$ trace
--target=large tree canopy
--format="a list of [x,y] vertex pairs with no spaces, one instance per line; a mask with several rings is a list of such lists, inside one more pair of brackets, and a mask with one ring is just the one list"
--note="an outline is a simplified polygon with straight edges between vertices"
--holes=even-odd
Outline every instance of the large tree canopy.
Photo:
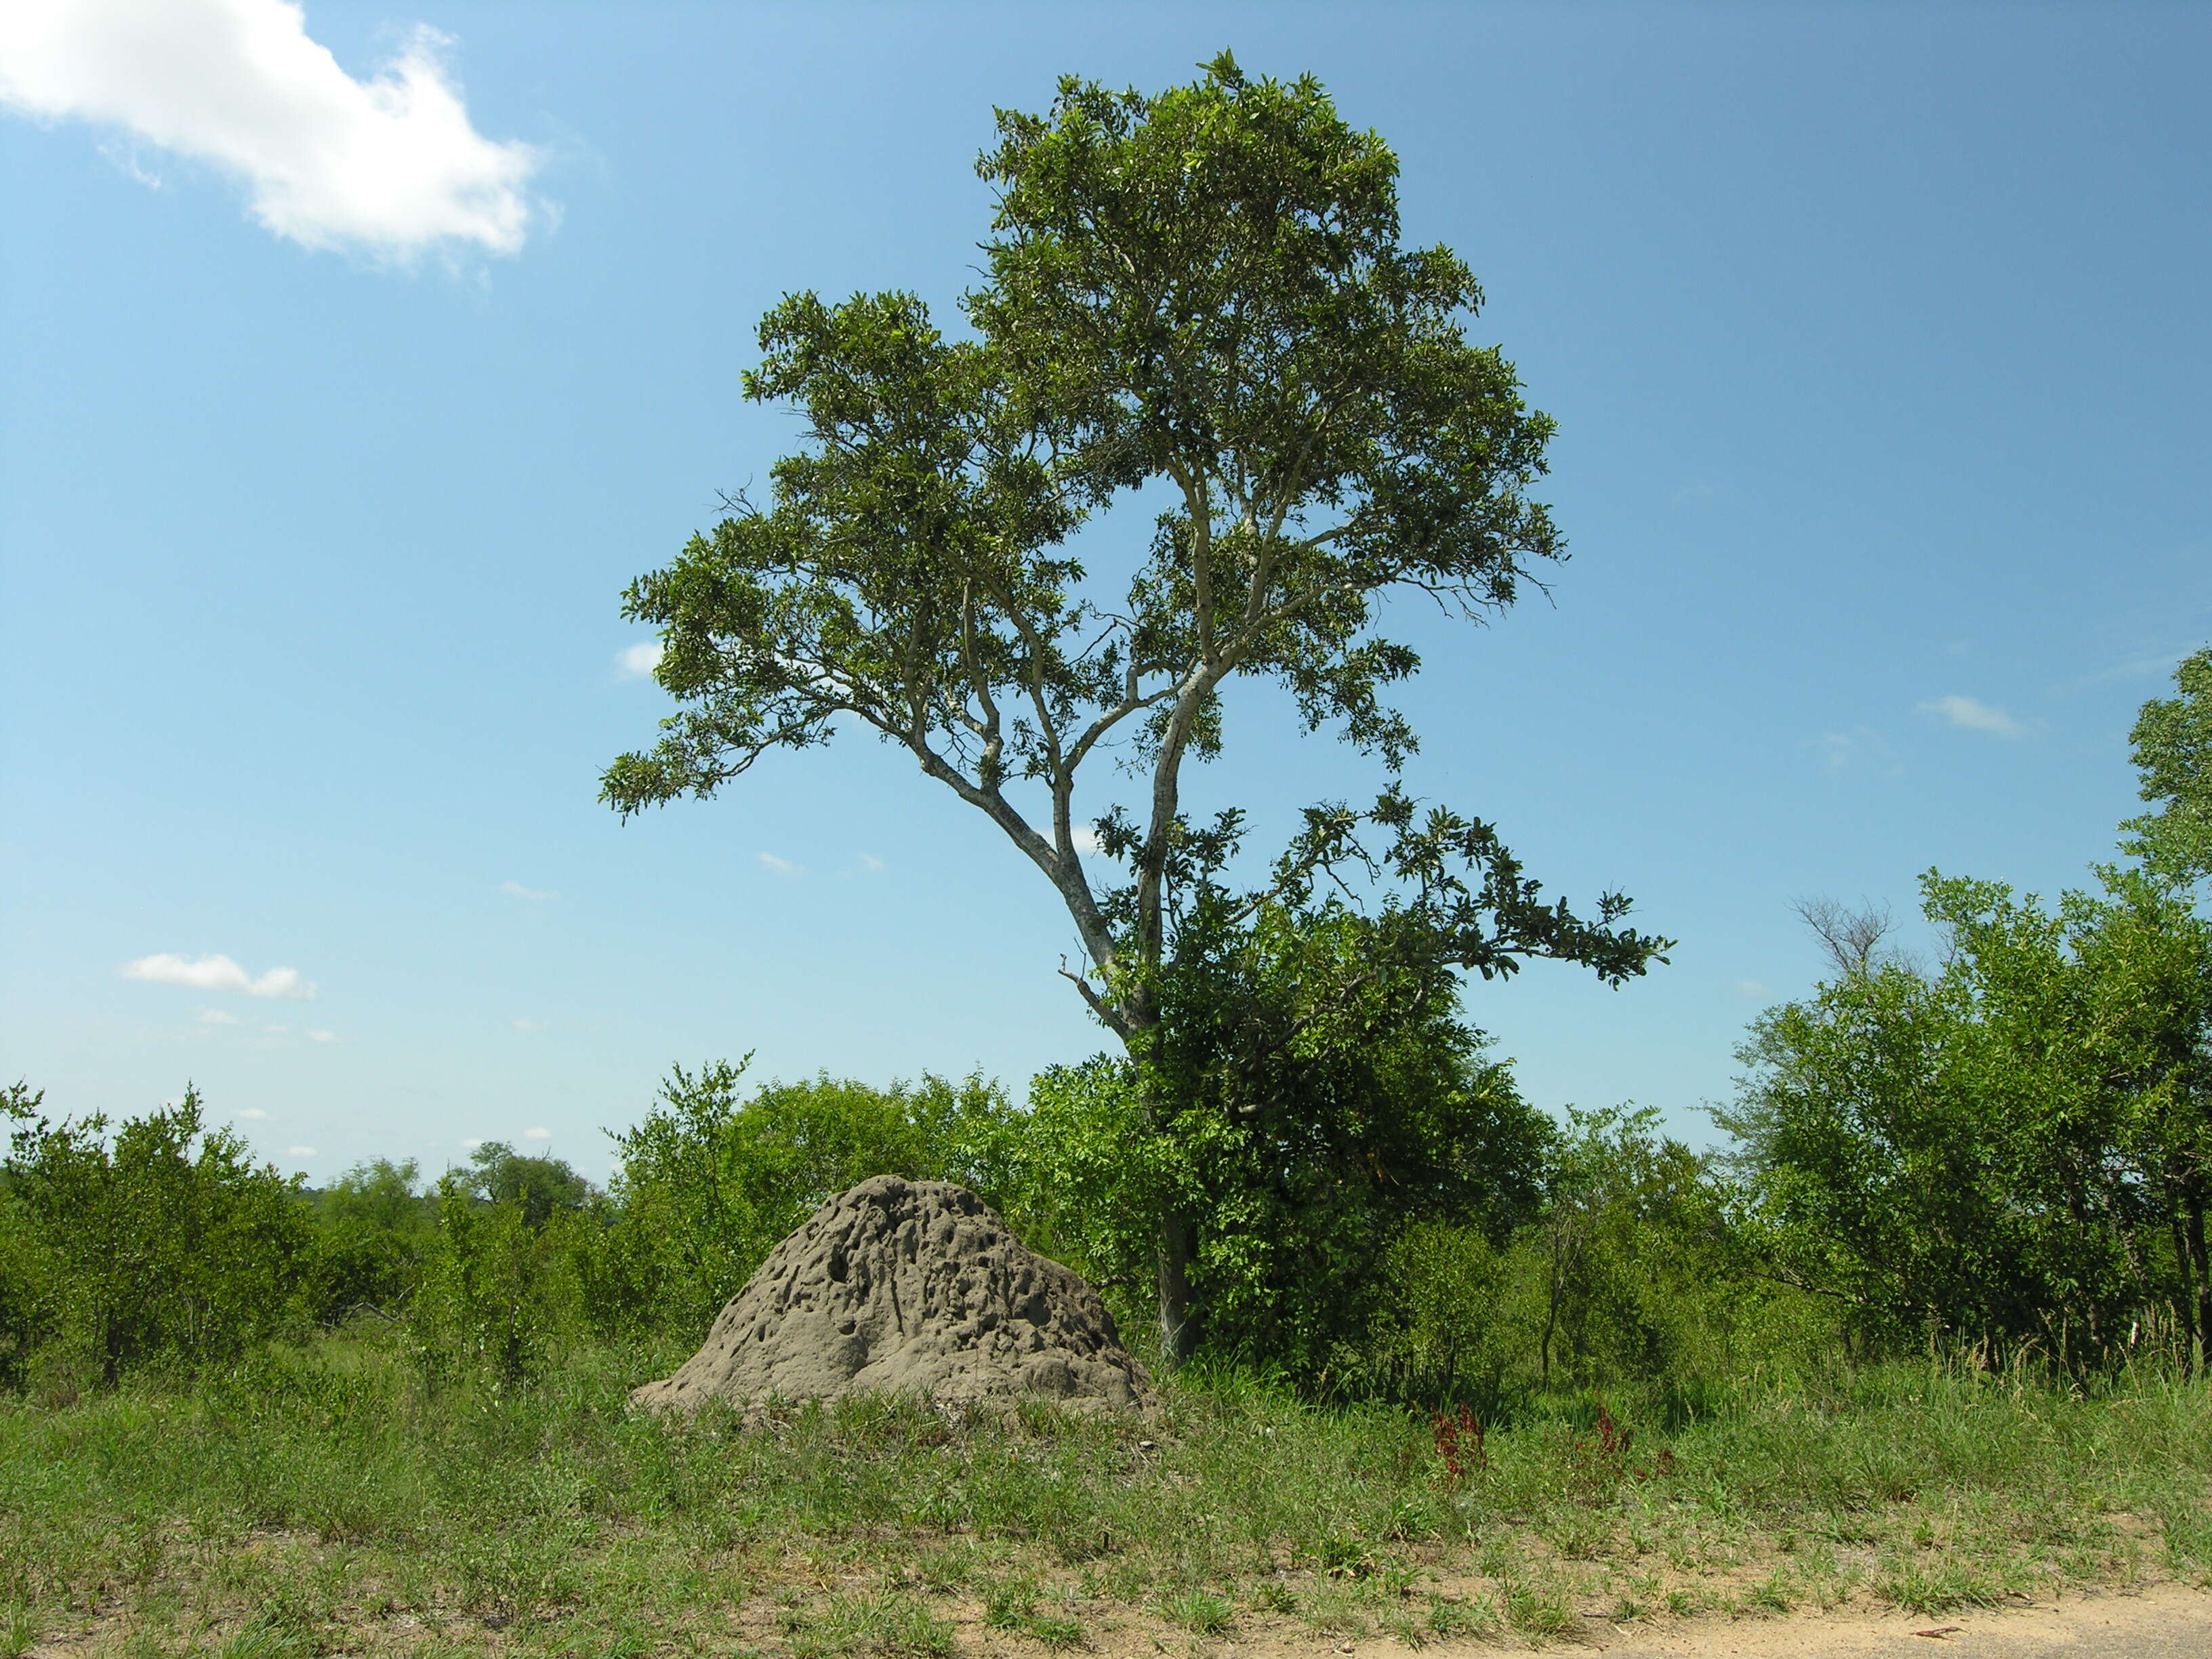
[[[1249,80],[1225,53],[1196,82],[1151,97],[1067,78],[1048,114],[998,113],[998,142],[978,162],[997,194],[984,281],[963,299],[970,337],[947,337],[914,295],[790,295],[765,319],[745,396],[795,404],[811,441],[775,466],[768,500],[733,499],[730,516],[628,591],[626,614],[662,629],[659,682],[680,702],[655,748],[621,757],[605,774],[604,796],[625,814],[686,794],[708,796],[772,750],[821,744],[846,727],[869,726],[994,822],[1060,894],[1087,961],[1070,975],[1098,1017],[1142,1060],[1162,1020],[1162,966],[1173,957],[1177,883],[1212,882],[1237,825],[1194,826],[1182,809],[1183,763],[1218,751],[1224,688],[1258,677],[1286,687],[1309,730],[1334,726],[1394,775],[1373,808],[1315,807],[1291,852],[1229,914],[1243,922],[1351,866],[1399,879],[1370,937],[1389,961],[1346,969],[1355,988],[1377,973],[1507,972],[1532,954],[1587,963],[1611,983],[1642,971],[1665,944],[1620,926],[1627,901],[1607,894],[1592,920],[1542,900],[1489,825],[1442,811],[1420,813],[1394,781],[1417,739],[1386,692],[1419,666],[1414,651],[1380,631],[1382,599],[1422,594],[1472,620],[1502,610],[1562,547],[1545,507],[1530,498],[1553,422],[1527,406],[1510,363],[1466,337],[1481,290],[1449,250],[1401,246],[1392,150],[1344,122],[1316,81]],[[1144,552],[1118,570],[1091,569],[1069,538],[1115,499],[1147,486],[1167,497]],[[1125,884],[1101,891],[1082,860],[1086,824],[1125,869]],[[1164,1243],[1163,1312],[1181,1351],[1180,1270]],[[1134,800],[1077,795],[1103,769],[1141,779]]]

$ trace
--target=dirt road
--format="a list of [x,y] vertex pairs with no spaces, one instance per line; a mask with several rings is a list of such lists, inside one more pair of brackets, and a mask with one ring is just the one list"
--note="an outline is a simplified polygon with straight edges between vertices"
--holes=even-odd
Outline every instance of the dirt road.
[[1688,1625],[1662,1634],[1593,1637],[1608,1659],[1885,1659],[1911,1655],[1919,1659],[2212,1659],[2212,1594],[2166,1583],[2137,1594],[2111,1594],[1993,1613],[1960,1613],[1933,1618],[1900,1614],[1779,1619],[1716,1626]]

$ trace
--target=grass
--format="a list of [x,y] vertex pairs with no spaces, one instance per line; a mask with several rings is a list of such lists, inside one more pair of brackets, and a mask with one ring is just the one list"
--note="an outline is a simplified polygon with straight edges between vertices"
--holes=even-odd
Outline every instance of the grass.
[[1383,1632],[1411,1648],[1445,1638],[1547,1641],[1588,1634],[1600,1621],[1718,1613],[1757,1618],[1858,1601],[1933,1613],[2064,1587],[2212,1575],[2212,1394],[2203,1383],[2144,1372],[2093,1390],[1933,1365],[1869,1371],[1789,1388],[1747,1382],[1711,1392],[1694,1415],[1665,1399],[1608,1403],[1634,1433],[1635,1458],[1606,1453],[1594,1401],[1564,1395],[1489,1432],[1485,1468],[1449,1479],[1424,1419],[1385,1408],[1322,1407],[1231,1376],[1169,1388],[1158,1418],[1116,1423],[1030,1407],[1011,1416],[949,1414],[900,1401],[791,1412],[753,1430],[725,1417],[683,1426],[629,1415],[623,1399],[653,1357],[586,1353],[529,1390],[428,1389],[392,1353],[337,1340],[276,1352],[190,1389],[139,1387],[59,1405],[0,1398],[0,1659],[45,1643],[131,1656],[496,1653],[600,1659],[686,1651],[934,1659],[1012,1641],[1011,1652],[1261,1641],[1270,1628],[1355,1637]]

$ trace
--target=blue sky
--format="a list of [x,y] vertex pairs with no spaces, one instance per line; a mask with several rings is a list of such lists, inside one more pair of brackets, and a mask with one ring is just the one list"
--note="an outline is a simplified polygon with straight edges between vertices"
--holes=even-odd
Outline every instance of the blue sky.
[[[301,39],[276,0],[33,0],[0,49],[0,1066],[64,1112],[137,1113],[196,1085],[271,1158],[319,1180],[375,1153],[456,1161],[468,1139],[530,1136],[597,1177],[671,1063],[757,1051],[757,1075],[1028,1074],[1101,1045],[1054,967],[1072,941],[1036,872],[898,754],[860,738],[766,763],[720,799],[620,823],[594,797],[606,761],[649,739],[665,699],[627,668],[618,596],[796,440],[792,417],[738,399],[758,315],[787,289],[915,289],[945,314],[972,274],[989,204],[971,168],[997,106],[1042,108],[1063,70],[1158,89],[1228,45],[1252,72],[1313,73],[1399,150],[1407,234],[1457,248],[1489,291],[1475,336],[1501,343],[1560,430],[1547,492],[1573,551],[1553,589],[1480,632],[1407,616],[1428,668],[1406,700],[1425,738],[1413,787],[1494,820],[1537,875],[1575,898],[1625,889],[1645,926],[1680,939],[1671,965],[1616,993],[1552,967],[1466,1000],[1541,1104],[1645,1103],[1700,1140],[1748,1019],[1820,972],[1790,901],[1817,893],[1911,908],[1930,865],[2050,892],[2079,881],[2135,804],[2124,733],[2180,654],[2212,637],[2206,284],[2212,11],[2201,7],[738,6],[308,5]],[[1196,793],[1252,807],[1264,842],[1304,800],[1372,789],[1361,763],[1297,736],[1277,700],[1232,704],[1230,753]],[[224,57],[225,27],[282,39],[275,92]],[[1128,514],[1095,531],[1103,558],[1144,540]],[[203,19],[187,52],[155,36]]]

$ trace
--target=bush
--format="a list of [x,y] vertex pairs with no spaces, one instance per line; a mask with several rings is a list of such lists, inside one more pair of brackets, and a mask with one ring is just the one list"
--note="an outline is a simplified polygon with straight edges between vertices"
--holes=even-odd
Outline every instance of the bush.
[[35,1282],[35,1312],[11,1318],[114,1385],[126,1370],[159,1359],[192,1366],[231,1358],[281,1328],[294,1314],[312,1255],[312,1221],[298,1197],[299,1180],[252,1163],[246,1146],[228,1130],[205,1131],[198,1094],[189,1086],[180,1103],[118,1125],[112,1134],[103,1115],[54,1124],[39,1114],[42,1098],[17,1086],[2,1103],[15,1124],[4,1170],[14,1268]]
[[447,1172],[429,1200],[434,1223],[424,1256],[421,1285],[408,1303],[408,1319],[418,1357],[432,1381],[475,1378],[502,1389],[536,1377],[564,1340],[578,1337],[586,1326],[587,1263],[597,1255],[607,1223],[606,1209],[587,1182],[561,1160],[519,1155],[503,1143],[488,1142],[475,1150],[469,1170]]
[[958,1181],[995,1200],[1015,1115],[999,1087],[974,1076],[957,1086],[933,1076],[884,1091],[824,1075],[809,1082],[764,1085],[740,1101],[744,1061],[710,1063],[695,1074],[675,1067],[655,1106],[635,1129],[614,1136],[622,1155],[605,1231],[584,1268],[592,1319],[603,1330],[677,1331],[696,1339],[780,1240],[835,1193],[877,1174]]

